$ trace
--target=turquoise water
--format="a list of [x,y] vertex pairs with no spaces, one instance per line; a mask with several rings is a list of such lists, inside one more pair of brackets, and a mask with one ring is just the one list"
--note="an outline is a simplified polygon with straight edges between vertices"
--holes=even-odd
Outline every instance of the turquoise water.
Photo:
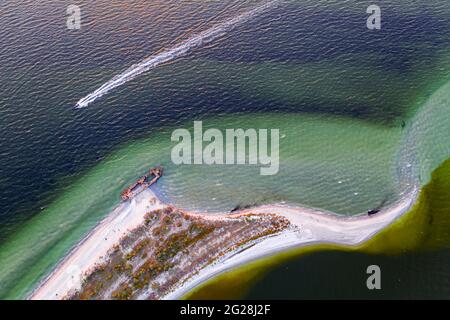
[[[396,255],[370,254],[329,251],[316,252],[285,263],[270,271],[245,294],[245,299],[331,299],[450,299],[450,275],[449,271],[450,255],[448,248],[448,241],[445,236],[439,242],[444,245],[430,252],[423,250]],[[450,113],[450,81],[437,90],[412,118],[401,139],[398,152],[398,181],[405,193],[409,186],[418,183],[423,185],[431,179],[430,175],[442,162],[450,157],[450,124],[448,117]],[[367,275],[365,271],[368,265],[377,265],[381,268],[382,290],[367,290],[366,283]],[[440,177],[445,179],[450,177]]]
[[[111,6],[109,1],[83,2],[87,23],[79,34],[67,33],[57,18],[65,10],[64,3],[43,2],[37,13],[34,6],[11,1],[4,6],[1,43],[8,44],[1,53],[0,79],[2,86],[0,128],[0,201],[2,208],[0,223],[0,298],[21,298],[97,223],[118,204],[120,192],[151,166],[162,164],[166,170],[156,189],[164,198],[185,209],[214,212],[230,210],[238,205],[284,202],[326,209],[341,215],[354,215],[395,200],[416,183],[425,183],[433,169],[449,156],[449,110],[450,49],[449,44],[450,8],[447,1],[414,2],[387,1],[385,5],[385,29],[379,33],[369,33],[365,27],[365,1],[300,1],[289,2],[228,34],[217,42],[154,70],[115,90],[81,111],[71,108],[78,100],[136,62],[241,12],[252,4],[239,1],[188,3],[176,1],[136,1],[133,6],[123,3]],[[203,120],[205,128],[278,128],[281,134],[280,171],[276,176],[259,176],[259,166],[195,166],[175,167],[170,160],[170,135],[175,128],[192,126],[193,120]],[[23,20],[27,12],[33,14],[28,22]]]
[[[35,218],[23,226],[7,244],[1,247],[0,258],[2,269],[2,283],[12,283],[7,297],[22,297],[29,289],[31,284],[41,277],[79,239],[117,204],[121,190],[133,181],[150,166],[160,164],[165,166],[165,174],[156,188],[166,199],[183,208],[198,210],[229,210],[238,204],[270,203],[283,201],[317,207],[343,214],[361,213],[377,205],[387,197],[389,201],[395,200],[405,189],[399,188],[396,171],[398,167],[397,154],[402,147],[405,131],[398,127],[389,127],[341,117],[325,117],[296,114],[260,114],[252,116],[245,115],[204,120],[204,128],[280,128],[280,174],[273,176],[260,176],[258,166],[208,166],[204,165],[177,167],[170,162],[170,151],[174,144],[170,140],[171,130],[162,130],[148,138],[123,146],[82,177],[51,205]],[[425,106],[434,106],[433,102],[444,109],[450,106],[442,103],[442,94],[450,92],[445,86],[435,94]],[[439,149],[448,153],[449,144],[443,141]],[[429,136],[435,128],[436,123],[427,127]],[[189,123],[184,127],[188,128],[193,124]],[[405,181],[412,182],[405,176]],[[415,127],[415,121],[410,126]]]
[[[442,163],[450,157],[450,145],[449,141],[450,133],[450,126],[448,117],[450,113],[450,82],[447,82],[430,97],[412,118],[401,143],[401,147],[399,151],[399,162],[403,163],[402,169],[400,175],[411,175],[418,178],[422,185],[428,182],[433,171]],[[404,166],[408,163],[413,165],[410,168]]]

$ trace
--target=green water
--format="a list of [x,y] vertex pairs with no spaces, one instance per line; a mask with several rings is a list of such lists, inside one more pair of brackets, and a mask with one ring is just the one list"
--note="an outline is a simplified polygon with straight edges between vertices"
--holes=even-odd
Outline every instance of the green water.
[[[83,130],[90,140],[96,140],[95,130],[109,136],[120,135],[121,139],[101,142],[110,145],[136,136],[127,129],[139,136],[150,130],[153,135],[142,140],[126,143],[64,190],[51,205],[25,223],[0,245],[0,298],[22,298],[86,233],[118,204],[120,191],[150,167],[161,163],[165,168],[165,174],[156,187],[163,197],[181,207],[192,210],[227,211],[240,204],[284,202],[316,207],[346,215],[358,214],[379,205],[384,200],[393,201],[420,177],[420,183],[426,183],[431,171],[450,155],[449,94],[449,50],[444,39],[434,38],[431,43],[384,41],[378,53],[361,51],[329,56],[325,54],[319,59],[312,59],[321,51],[313,50],[282,62],[267,58],[248,61],[240,58],[239,53],[247,51],[255,54],[252,41],[241,41],[223,46],[233,57],[196,56],[178,61],[148,73],[110,96],[101,100],[95,108],[84,113],[71,113],[59,101],[39,99],[33,96],[24,101],[14,101],[12,114],[17,114],[17,109],[36,100],[42,101],[44,124],[55,123],[62,128],[76,118],[73,131]],[[186,119],[204,120],[204,128],[256,128],[280,129],[280,172],[275,176],[259,176],[259,166],[197,166],[175,167],[170,160],[172,126],[189,128],[193,124]],[[100,75],[109,77],[142,57],[136,55],[119,66],[114,65],[101,68],[77,64],[72,74],[62,67],[60,73],[67,76],[67,81],[55,76],[53,67],[49,61],[49,73],[42,73],[42,81],[31,80],[23,88],[30,92],[45,80],[70,84],[76,74],[82,85],[71,85],[69,96],[75,101],[94,85],[87,80]],[[411,56],[408,65],[389,68],[385,64],[385,55],[398,46]],[[337,39],[345,33],[351,43],[353,33],[331,25],[321,25],[322,37],[330,30]],[[77,143],[73,149],[84,157],[90,156],[96,145],[83,149],[83,140],[77,135],[69,143]],[[292,37],[270,40],[273,46],[295,45],[301,46],[310,36],[291,42]],[[330,9],[343,6],[341,2],[319,1]],[[408,6],[410,16],[414,18],[423,6]],[[43,87],[43,92],[56,97],[54,87]],[[246,115],[226,115],[235,111],[252,112]],[[97,50],[102,54],[101,61],[108,61],[103,55],[109,51],[105,48]],[[68,88],[58,88],[66,100]],[[144,48],[143,57],[155,48]],[[92,118],[102,123],[100,127],[94,126]],[[57,158],[51,148],[48,159]],[[45,132],[52,132],[53,127],[43,126]],[[46,145],[47,140],[37,140],[37,144]],[[131,125],[122,127],[120,123],[128,121]],[[406,121],[406,128],[401,128],[401,120]],[[94,86],[104,81],[98,77]],[[263,112],[257,114],[259,102]],[[148,126],[157,123],[158,130]],[[171,110],[159,118],[166,108]],[[423,55],[432,51],[434,56]],[[265,113],[276,109],[278,113]],[[399,12],[405,8],[399,4]],[[66,101],[68,106],[74,101]],[[69,151],[61,149],[61,154]]]
[[[450,81],[436,91],[418,111],[410,121],[410,124],[401,143],[401,147],[399,151],[399,162],[404,164],[409,163],[413,164],[410,174],[420,177],[420,182],[423,185],[429,181],[431,173],[442,163],[450,157],[450,124],[449,120],[450,108]],[[405,175],[405,171],[401,174]]]
[[[320,248],[300,257],[278,266],[267,273],[245,294],[245,298],[252,299],[289,297],[299,299],[305,298],[312,299],[316,298],[327,299],[345,298],[360,299],[448,299],[450,295],[450,201],[448,195],[450,191],[450,157],[434,171],[422,190],[415,206],[411,211],[372,239],[358,248],[358,252],[349,252],[348,248],[337,247],[332,251],[328,248]],[[367,290],[366,283],[367,275],[365,271],[367,266],[377,264],[382,269],[382,290]],[[210,283],[209,290],[214,291],[214,285]],[[203,294],[201,290],[195,294]],[[224,290],[221,294],[228,294]]]
[[[242,298],[249,299],[278,299],[282,298],[297,299],[450,299],[450,286],[448,268],[450,261],[450,254],[449,250],[433,253],[420,253],[389,257],[381,255],[367,255],[362,253],[333,251],[324,250],[316,252],[285,264],[269,273]],[[368,290],[366,284],[367,277],[366,270],[368,265],[378,265],[382,271],[381,290]]]
[[208,166],[200,165],[179,167],[172,172],[170,163],[162,185],[163,192],[170,196],[170,201],[181,207],[196,210],[207,208],[211,211],[218,210],[229,210],[239,204],[269,203],[278,202],[299,203],[332,211],[342,214],[356,214],[378,205],[386,196],[391,200],[395,199],[396,189],[395,183],[392,179],[394,171],[395,150],[401,133],[401,128],[388,128],[362,121],[336,117],[327,117],[293,114],[259,114],[250,116],[233,116],[203,121],[205,128],[218,128],[222,130],[226,128],[276,128],[280,130],[280,169],[278,174],[271,176],[260,176],[258,166]]
[[[238,203],[290,202],[313,206],[343,214],[356,214],[379,204],[387,196],[392,201],[398,196],[397,157],[412,159],[418,154],[422,157],[436,159],[419,170],[431,170],[450,154],[448,135],[449,125],[445,118],[449,113],[450,82],[435,93],[413,119],[407,128],[377,125],[365,121],[340,117],[300,114],[264,114],[221,117],[214,119],[203,119],[204,128],[280,128],[280,171],[278,175],[268,177],[259,175],[259,166],[207,166],[203,165],[176,167],[170,162],[170,151],[174,143],[170,142],[171,129],[161,130],[151,137],[131,143],[120,148],[70,187],[53,204],[27,223],[0,248],[1,273],[1,298],[23,298],[33,285],[89,230],[118,203],[120,191],[150,166],[160,164],[166,167],[165,175],[157,187],[159,192],[177,205],[190,209],[228,210]],[[412,153],[403,147],[414,137],[419,142]],[[185,127],[190,128],[193,123],[187,123]]]
[[[175,168],[170,159],[170,149],[175,144],[170,141],[171,130],[163,130],[150,138],[134,142],[121,148],[88,172],[39,215],[29,221],[0,248],[1,296],[7,298],[23,297],[35,281],[45,274],[77,241],[118,203],[120,191],[152,165],[161,164],[165,167],[165,175],[158,185],[159,191],[177,205],[191,209],[206,208],[212,211],[227,210],[240,203],[271,202],[283,201],[308,205],[347,214],[359,213],[379,204],[386,194],[395,195],[396,186],[393,179],[395,152],[401,133],[400,128],[388,128],[352,119],[286,114],[263,114],[255,116],[237,116],[206,120],[203,127],[230,128],[280,128],[280,173],[274,176],[260,176],[258,166],[212,166],[200,165]],[[356,147],[359,153],[352,152]]]

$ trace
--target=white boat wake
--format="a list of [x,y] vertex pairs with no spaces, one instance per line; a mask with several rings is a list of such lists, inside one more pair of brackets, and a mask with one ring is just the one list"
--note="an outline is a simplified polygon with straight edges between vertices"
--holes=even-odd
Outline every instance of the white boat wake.
[[205,31],[188,39],[173,47],[158,54],[148,57],[141,62],[133,65],[122,73],[116,76],[91,93],[79,100],[74,108],[82,108],[86,107],[100,97],[106,94],[113,89],[135,78],[141,74],[150,70],[162,64],[176,59],[189,53],[192,49],[206,45],[223,36],[238,26],[252,19],[278,4],[281,0],[276,0],[265,3],[234,18]]

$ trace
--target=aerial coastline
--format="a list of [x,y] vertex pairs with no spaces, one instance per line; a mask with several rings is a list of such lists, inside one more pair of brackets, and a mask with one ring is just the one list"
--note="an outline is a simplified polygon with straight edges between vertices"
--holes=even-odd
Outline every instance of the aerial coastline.
[[[375,215],[362,215],[350,217],[340,217],[332,213],[309,208],[297,207],[278,204],[257,206],[232,213],[203,214],[198,212],[185,212],[161,201],[152,190],[146,189],[128,202],[123,202],[91,231],[57,266],[39,285],[30,295],[29,299],[80,299],[87,298],[118,299],[135,298],[172,299],[179,298],[202,283],[223,272],[255,260],[301,246],[324,243],[355,246],[369,239],[409,210],[417,199],[418,189],[414,190],[402,199],[389,207],[383,208]],[[160,241],[167,249],[170,237],[176,234],[174,224],[170,223],[143,230],[157,214],[160,221],[165,221],[171,217],[181,216],[186,221],[205,223],[214,223],[215,237],[226,234],[224,245],[214,246],[215,254],[199,256],[195,267],[177,271],[184,276],[177,281],[167,279],[168,270],[158,270],[145,278],[144,285],[148,286],[148,281],[158,276],[158,279],[166,279],[168,283],[154,281],[151,287],[159,293],[141,290],[134,295],[130,286],[138,270],[142,273],[145,258],[131,263],[135,254],[130,256],[130,252],[138,251],[144,244],[153,246]],[[95,272],[104,271],[108,266],[112,268],[106,278],[114,283],[96,281],[96,291],[91,288]],[[207,236],[203,244],[200,237],[194,237],[189,246],[198,245],[193,252],[211,251]],[[121,268],[112,266],[113,256],[119,247],[128,252]],[[176,264],[181,266],[180,260],[185,259],[180,252],[189,253],[190,247],[174,252],[169,259],[163,261],[170,266],[171,259],[177,259]],[[150,230],[154,234],[158,228],[158,238],[153,242],[147,237],[141,237],[138,242],[133,236],[139,233],[148,235]],[[261,218],[251,232],[242,226],[255,217]],[[113,276],[118,270],[127,274],[127,267],[130,280],[124,280],[124,274],[120,275],[120,281]],[[126,238],[134,238],[128,249],[123,248]],[[100,286],[104,289],[103,295],[95,297]],[[227,224],[231,221],[235,223],[228,231]],[[166,228],[166,233],[160,236],[161,227]],[[168,214],[164,218],[160,216],[160,212]],[[208,261],[198,263],[201,258]],[[142,256],[147,259],[147,251]],[[153,263],[155,257],[149,257]]]
[[[94,1],[41,3],[37,11],[33,2],[7,2],[3,7],[2,83],[0,132],[0,300],[180,300],[175,305],[198,305],[190,300],[242,300],[243,306],[257,300],[437,299],[450,298],[450,44],[450,1],[362,3],[356,0],[335,3],[323,0],[288,1],[276,0],[240,1]],[[162,311],[168,313],[184,314],[174,307]]]

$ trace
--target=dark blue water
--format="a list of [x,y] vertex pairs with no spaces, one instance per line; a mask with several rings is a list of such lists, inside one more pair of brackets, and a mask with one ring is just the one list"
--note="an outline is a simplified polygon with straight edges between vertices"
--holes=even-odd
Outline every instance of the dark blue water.
[[[107,154],[117,145],[150,133],[156,128],[213,115],[237,112],[315,112],[339,114],[392,124],[405,115],[413,103],[430,90],[426,85],[441,71],[432,68],[440,63],[441,53],[448,49],[450,19],[448,15],[448,4],[444,1],[411,1],[411,6],[398,4],[394,1],[383,1],[383,28],[381,32],[369,32],[365,25],[367,1],[349,2],[289,2],[232,32],[211,48],[201,48],[182,60],[199,61],[186,69],[176,69],[174,74],[162,71],[149,74],[118,89],[86,110],[74,110],[70,107],[79,99],[130,65],[194,33],[226,19],[254,3],[232,1],[204,4],[173,1],[120,3],[111,4],[107,1],[81,2],[83,28],[77,32],[65,29],[65,9],[69,2],[31,1],[7,1],[2,7],[1,31],[0,102],[0,173],[1,239],[10,232],[13,226],[35,214],[82,172]],[[251,90],[239,85],[257,69],[264,73],[261,63],[273,63],[272,68],[309,64],[338,66],[325,81],[320,72],[308,79],[286,77],[287,86],[292,85],[306,93],[297,97],[276,99],[258,91],[246,96],[242,91]],[[226,78],[210,77],[219,66],[201,69],[203,60],[238,65],[241,71],[225,73]],[[364,95],[364,100],[353,97],[351,92],[329,97],[319,96],[316,87],[339,84],[343,90],[355,89],[355,93]],[[194,74],[193,82],[185,79],[188,74]],[[184,81],[173,81],[184,76]],[[234,84],[234,77],[241,80]]]
[[0,185],[0,243],[5,243],[24,222],[37,215],[86,172],[119,146],[156,133],[165,128],[180,125],[190,121],[227,115],[269,112],[283,113],[309,113],[358,119],[390,128],[398,127],[450,76],[450,3],[446,1],[380,1],[383,23],[381,31],[369,31],[366,27],[366,8],[372,1],[288,1],[233,30],[207,47],[198,48],[188,55],[155,69],[116,89],[87,108],[80,110],[72,109],[77,101],[132,65],[199,32],[218,24],[262,3],[258,1],[187,2],[183,1],[78,1],[82,11],[82,29],[74,32],[66,28],[66,8],[72,1],[8,1],[3,2],[0,14]]

